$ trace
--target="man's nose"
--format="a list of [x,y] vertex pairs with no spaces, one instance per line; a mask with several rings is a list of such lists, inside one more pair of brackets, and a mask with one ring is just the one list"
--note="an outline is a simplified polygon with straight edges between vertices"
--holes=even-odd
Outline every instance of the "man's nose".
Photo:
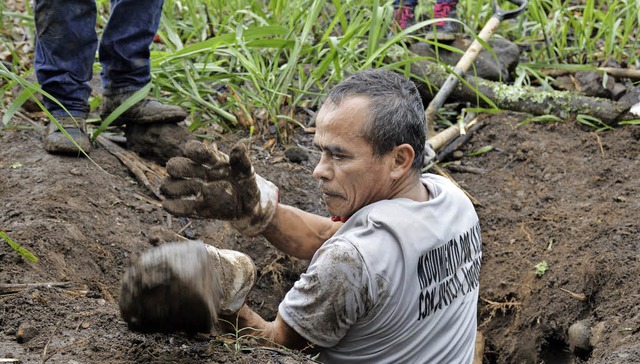
[[313,177],[319,180],[330,180],[332,176],[332,172],[330,160],[328,156],[323,153],[321,157],[312,174]]

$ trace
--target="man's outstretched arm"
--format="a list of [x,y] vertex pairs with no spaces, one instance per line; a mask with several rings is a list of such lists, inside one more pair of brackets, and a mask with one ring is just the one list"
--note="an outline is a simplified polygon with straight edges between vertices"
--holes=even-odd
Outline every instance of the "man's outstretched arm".
[[310,213],[288,205],[278,204],[273,218],[262,234],[267,240],[277,248],[286,254],[293,256],[297,258],[310,260],[317,249],[341,227],[343,223],[333,221],[329,218]]
[[277,248],[288,254],[301,259],[310,259],[323,242],[333,235],[342,224],[320,216],[286,205],[278,204],[278,189],[274,184],[258,175],[254,171],[245,145],[240,143],[233,147],[229,156],[217,150],[216,146],[190,140],[185,147],[185,157],[173,157],[167,164],[167,171],[170,177],[163,182],[161,190],[167,198],[163,203],[163,207],[174,215],[227,220],[241,233],[248,236],[253,236],[261,234]]

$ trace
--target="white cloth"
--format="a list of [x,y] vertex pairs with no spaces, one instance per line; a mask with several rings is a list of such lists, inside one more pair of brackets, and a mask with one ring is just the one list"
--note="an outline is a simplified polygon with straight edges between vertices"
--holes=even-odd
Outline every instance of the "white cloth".
[[426,174],[420,179],[429,191],[430,199],[426,202],[418,202],[407,199],[384,200],[364,207],[348,219],[344,226],[316,252],[307,270],[294,285],[278,308],[281,318],[299,334],[322,348],[320,360],[326,363],[472,363],[477,324],[476,319],[481,253],[481,242],[479,221],[472,204],[463,192],[446,179],[432,174]]

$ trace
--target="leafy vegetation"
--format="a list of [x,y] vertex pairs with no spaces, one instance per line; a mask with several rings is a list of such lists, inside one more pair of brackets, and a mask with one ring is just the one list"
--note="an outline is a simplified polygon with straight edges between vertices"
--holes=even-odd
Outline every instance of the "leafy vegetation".
[[546,272],[549,268],[549,267],[546,261],[544,261],[537,263],[534,267],[536,272],[536,276],[538,277],[542,277]]
[[26,259],[33,262],[38,263],[39,259],[28,250],[22,247],[17,243],[12,240],[5,232],[0,230],[0,240],[4,240],[9,246]]
[[[294,127],[301,125],[312,113],[326,90],[351,72],[371,67],[388,67],[413,77],[409,65],[420,58],[407,50],[407,40],[421,41],[421,29],[428,29],[433,21],[424,20],[401,32],[390,32],[393,15],[392,2],[380,0],[350,1],[329,0],[263,1],[236,0],[166,0],[158,40],[152,47],[152,82],[149,93],[165,101],[181,105],[190,111],[189,129],[197,134],[201,128],[217,124],[223,131],[244,128],[256,133],[276,133],[279,138],[286,140]],[[640,68],[640,50],[637,46],[640,17],[640,2],[636,0],[617,0],[606,2],[591,0],[530,0],[525,12],[515,20],[503,21],[496,35],[507,38],[523,47],[522,61],[516,71],[515,85],[548,85],[550,80],[543,71],[550,68],[583,67],[594,69],[606,61],[630,68]],[[42,92],[33,80],[33,50],[34,28],[32,12],[28,1],[7,0],[0,3],[0,58],[8,63],[0,67],[3,119],[1,127],[6,127],[23,102]],[[475,36],[492,15],[491,0],[459,0],[458,14],[467,34]],[[99,15],[97,23],[99,32],[108,19],[109,1],[97,1]],[[423,0],[416,11],[421,19],[428,19],[434,0]],[[94,136],[103,131],[109,122],[95,120],[97,129]],[[599,127],[597,120],[583,118],[579,122]],[[90,101],[93,108],[100,104],[98,96]],[[16,88],[24,91],[17,96],[9,91]],[[500,6],[509,10],[509,2],[501,1]],[[100,65],[96,62],[95,71],[100,71]]]

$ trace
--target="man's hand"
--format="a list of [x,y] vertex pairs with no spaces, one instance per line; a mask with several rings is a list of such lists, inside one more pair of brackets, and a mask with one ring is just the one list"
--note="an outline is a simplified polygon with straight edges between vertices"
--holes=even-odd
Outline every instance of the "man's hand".
[[185,157],[176,157],[169,160],[166,167],[169,177],[161,184],[161,190],[167,197],[162,206],[173,215],[228,220],[240,232],[249,236],[260,234],[272,219],[277,205],[278,191],[277,186],[254,173],[245,144],[238,143],[233,147],[229,156],[217,150],[215,145],[209,146],[197,141],[189,141],[185,147]]

